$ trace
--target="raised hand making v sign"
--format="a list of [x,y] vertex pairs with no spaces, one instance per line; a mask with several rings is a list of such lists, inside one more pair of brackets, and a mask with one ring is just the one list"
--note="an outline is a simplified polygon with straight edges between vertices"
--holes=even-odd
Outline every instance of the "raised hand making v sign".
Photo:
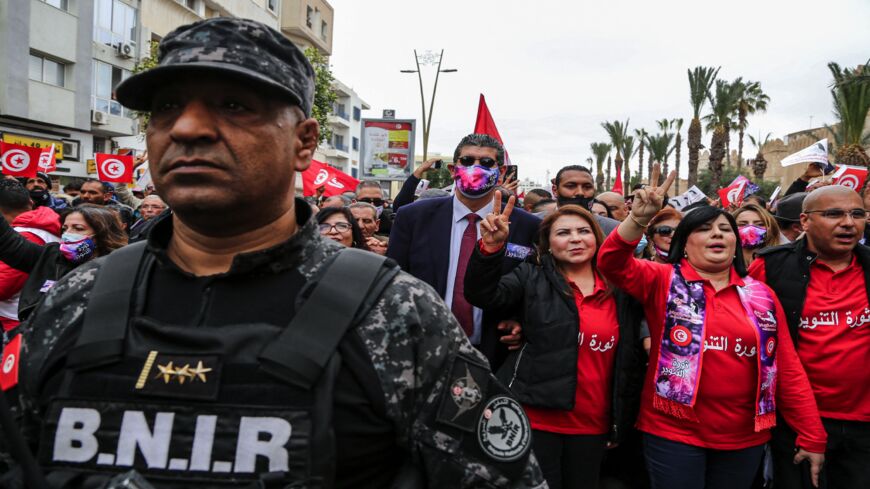
[[[649,186],[639,189],[635,192],[631,211],[627,219],[623,220],[617,229],[620,236],[628,242],[635,242],[640,239],[649,222],[663,206],[664,198],[676,178],[676,171],[671,171],[661,186]],[[660,175],[660,167],[657,163],[653,168],[650,182],[657,182]]]
[[515,205],[516,200],[514,196],[510,197],[503,211],[501,210],[502,204],[502,195],[500,191],[495,191],[493,198],[493,211],[482,220],[480,225],[483,250],[488,253],[494,253],[499,251],[504,245],[508,238],[509,232],[509,219]]

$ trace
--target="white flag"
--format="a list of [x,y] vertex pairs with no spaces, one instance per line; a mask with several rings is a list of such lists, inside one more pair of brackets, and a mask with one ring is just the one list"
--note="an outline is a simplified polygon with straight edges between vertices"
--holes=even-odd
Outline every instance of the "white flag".
[[825,138],[796,153],[788,156],[781,161],[781,165],[784,167],[790,166],[802,163],[818,163],[822,165],[828,165],[828,143],[826,138]]
[[706,196],[698,187],[693,185],[688,191],[683,194],[668,199],[668,204],[672,205],[677,210],[682,211],[683,208],[700,201],[704,200]]

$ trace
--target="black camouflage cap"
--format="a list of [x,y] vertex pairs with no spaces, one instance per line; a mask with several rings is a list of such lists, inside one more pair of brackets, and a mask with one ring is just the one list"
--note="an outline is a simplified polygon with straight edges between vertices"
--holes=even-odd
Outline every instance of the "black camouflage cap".
[[156,88],[183,73],[204,72],[232,76],[270,87],[287,96],[290,101],[298,105],[308,117],[311,112],[315,85],[314,70],[305,55],[296,46],[277,31],[259,22],[243,19],[217,17],[182,26],[167,35],[158,45],[158,66],[129,78],[116,87],[116,96],[120,103],[131,109],[143,111],[151,110],[151,100]]

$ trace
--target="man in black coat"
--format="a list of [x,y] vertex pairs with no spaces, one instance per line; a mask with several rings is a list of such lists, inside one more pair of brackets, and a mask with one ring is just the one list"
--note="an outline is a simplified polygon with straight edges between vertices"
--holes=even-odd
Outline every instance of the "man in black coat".
[[[508,318],[498,311],[483,311],[473,307],[465,300],[462,284],[469,257],[480,236],[478,222],[492,210],[492,194],[498,181],[505,171],[503,147],[496,139],[482,134],[472,134],[464,137],[455,150],[453,163],[447,165],[457,185],[453,197],[426,199],[401,207],[393,224],[387,256],[396,260],[403,269],[432,286],[451,308],[473,344],[489,359],[495,370],[507,354],[507,349],[499,340],[499,328],[511,329],[512,336],[517,327],[499,323]],[[502,273],[507,273],[533,253],[540,218],[518,209],[512,213],[505,265]],[[476,228],[471,227],[469,219],[473,220]]]

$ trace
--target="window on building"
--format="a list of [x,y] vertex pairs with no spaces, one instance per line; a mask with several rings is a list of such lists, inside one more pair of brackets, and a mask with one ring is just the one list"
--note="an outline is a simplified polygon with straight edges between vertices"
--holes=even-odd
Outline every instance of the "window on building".
[[29,63],[29,77],[30,79],[61,87],[65,86],[65,64],[44,57],[40,55],[31,53]]
[[322,20],[321,25],[321,31],[320,35],[322,40],[327,40],[328,32],[328,26],[326,22]]
[[310,6],[307,6],[306,17],[306,23],[307,27],[312,28],[313,24],[314,9]]
[[197,11],[197,0],[176,0],[180,3],[189,9],[195,11]]
[[267,8],[273,12],[277,12],[277,8],[278,0],[267,0]]
[[352,149],[356,151],[359,151],[359,140],[357,137],[353,137],[352,140]]
[[118,0],[96,0],[95,5],[94,40],[98,42],[112,46],[116,46],[125,42],[133,42],[136,38],[136,9]]
[[334,106],[334,114],[344,119],[348,119],[346,112],[345,106],[342,104],[336,103]]
[[93,109],[98,111],[105,112],[115,115],[133,118],[132,112],[122,107],[120,103],[115,100],[114,90],[117,85],[131,75],[129,71],[109,64],[94,60],[94,78],[92,99],[93,101]]
[[358,168],[354,167],[352,168],[351,169],[352,175],[350,175],[354,178],[358,178]]
[[68,9],[68,0],[41,0],[45,3],[52,6],[62,10],[67,11]]
[[360,121],[361,117],[361,111],[360,107],[353,107],[353,117],[355,121]]

